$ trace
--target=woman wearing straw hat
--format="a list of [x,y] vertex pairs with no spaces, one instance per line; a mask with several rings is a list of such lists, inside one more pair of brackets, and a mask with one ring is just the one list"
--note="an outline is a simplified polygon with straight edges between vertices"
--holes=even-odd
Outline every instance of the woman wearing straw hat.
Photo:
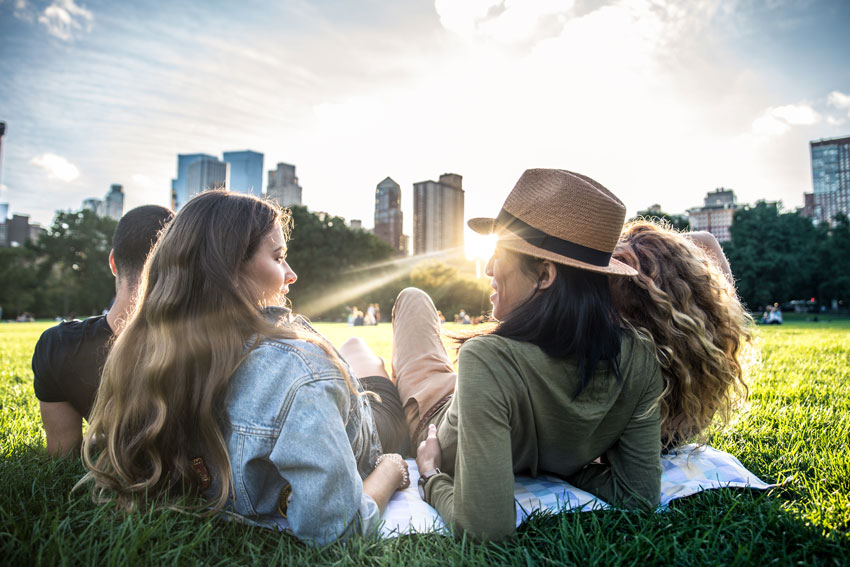
[[[491,297],[497,326],[491,332],[465,339],[459,351],[457,375],[440,339],[440,322],[430,297],[413,287],[402,291],[394,306],[393,376],[403,402],[420,473],[420,493],[449,524],[478,538],[499,539],[515,532],[514,474],[555,474],[613,504],[652,510],[660,497],[660,415],[656,404],[663,388],[660,370],[651,345],[625,331],[609,291],[609,279],[635,276],[636,270],[611,258],[623,225],[626,207],[610,191],[586,176],[562,170],[534,169],[524,172],[495,219],[470,219],[469,226],[480,233],[499,235],[497,250],[486,269],[495,292]],[[355,372],[379,372],[377,360],[372,366]]]

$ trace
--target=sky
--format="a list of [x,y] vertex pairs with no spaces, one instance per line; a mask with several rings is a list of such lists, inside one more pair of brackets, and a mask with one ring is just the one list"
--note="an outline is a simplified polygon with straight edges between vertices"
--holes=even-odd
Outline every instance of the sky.
[[103,198],[113,182],[125,186],[125,209],[148,203],[168,205],[179,153],[210,153],[247,149],[263,152],[267,171],[280,161],[295,165],[307,207],[373,225],[374,187],[388,175],[401,185],[406,234],[412,229],[412,184],[450,172],[463,175],[466,217],[494,216],[523,170],[535,167],[563,168],[591,176],[623,199],[629,216],[655,203],[673,214],[701,204],[706,193],[720,186],[734,189],[740,203],[779,199],[790,211],[802,205],[804,192],[812,192],[809,140],[850,135],[850,1],[692,0],[446,0],[206,1],[0,0],[0,120],[5,121],[0,201],[48,227],[56,210],[79,209],[84,198]]

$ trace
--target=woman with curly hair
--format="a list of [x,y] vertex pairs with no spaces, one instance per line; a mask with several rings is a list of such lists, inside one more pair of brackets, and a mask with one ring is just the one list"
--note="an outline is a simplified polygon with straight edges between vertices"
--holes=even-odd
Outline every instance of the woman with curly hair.
[[612,294],[620,314],[627,325],[653,340],[662,369],[664,388],[660,401],[662,446],[666,449],[673,448],[691,439],[705,441],[704,432],[717,414],[726,422],[735,400],[747,396],[743,365],[753,338],[752,319],[741,304],[734,287],[728,262],[714,236],[707,232],[681,233],[651,221],[637,220],[625,225],[613,257],[637,270],[636,278],[611,278]]
[[[300,317],[294,317],[284,306],[288,289],[297,277],[286,261],[289,215],[274,205],[256,197],[224,191],[208,191],[193,198],[180,210],[153,250],[144,269],[135,313],[109,353],[82,450],[88,473],[80,483],[91,481],[97,499],[114,499],[124,510],[156,503],[212,511],[226,509],[259,524],[275,525],[284,516],[295,536],[311,544],[322,545],[352,534],[375,530],[392,492],[407,485],[407,466],[399,454],[383,454],[376,412],[361,384],[328,341]],[[386,396],[396,395],[399,422],[403,424],[400,402],[391,383],[384,378]]]

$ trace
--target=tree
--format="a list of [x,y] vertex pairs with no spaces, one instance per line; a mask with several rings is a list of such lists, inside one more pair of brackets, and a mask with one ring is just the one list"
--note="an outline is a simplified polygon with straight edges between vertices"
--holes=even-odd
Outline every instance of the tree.
[[817,298],[821,304],[831,304],[834,299],[841,306],[845,307],[850,304],[850,220],[845,214],[839,214],[834,217],[834,227],[827,223],[821,223],[817,228],[818,241],[817,246],[817,269],[815,273]]
[[3,313],[6,318],[14,317],[24,312],[31,311],[36,311],[36,292],[39,283],[38,272],[35,266],[36,252],[30,247],[25,246],[10,248],[0,248],[0,303],[3,307]]
[[[292,207],[293,228],[289,244],[288,261],[298,275],[298,283],[290,289],[290,298],[297,308],[317,303],[322,305],[321,311],[305,313],[314,318],[325,316],[338,318],[337,306],[328,306],[318,301],[323,297],[336,296],[340,288],[352,288],[382,274],[385,268],[379,266],[372,269],[358,269],[371,264],[382,264],[395,255],[394,249],[383,241],[366,231],[349,229],[343,218],[325,213],[312,213],[302,206]],[[353,302],[356,297],[346,300]]]
[[412,285],[421,289],[431,296],[436,306],[449,320],[462,309],[466,310],[471,316],[476,316],[490,309],[489,296],[492,290],[486,281],[460,276],[457,269],[438,261],[424,263],[418,266],[411,272],[410,279]]
[[817,267],[816,261],[817,235],[811,220],[796,213],[781,213],[776,205],[760,201],[753,207],[737,211],[730,229],[731,239],[724,247],[737,282],[738,290],[744,302],[752,309],[778,302],[784,303],[794,299],[811,297],[815,292],[814,278]]
[[84,210],[79,212],[63,211],[57,212],[50,230],[40,235],[33,248],[37,257],[36,263],[40,285],[36,295],[39,314],[43,316],[67,315],[71,314],[82,315],[98,314],[109,306],[114,294],[115,281],[108,264],[108,258],[117,221],[107,217],[101,217],[90,211]]

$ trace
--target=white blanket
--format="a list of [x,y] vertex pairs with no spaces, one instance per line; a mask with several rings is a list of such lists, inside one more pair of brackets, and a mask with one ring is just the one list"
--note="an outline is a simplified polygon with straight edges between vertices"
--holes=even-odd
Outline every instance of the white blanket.
[[[750,472],[733,455],[705,446],[699,449],[694,445],[686,445],[661,457],[662,468],[660,509],[664,508],[674,499],[694,494],[702,490],[726,487],[744,487],[764,489],[774,486],[767,484]],[[608,504],[589,493],[579,489],[559,478],[547,475],[535,477],[517,476],[515,480],[516,523],[518,527],[534,510],[563,511],[583,511],[608,508]],[[419,497],[417,486],[419,474],[414,460],[407,459],[412,480],[410,487],[394,494],[384,514],[383,536],[394,537],[402,534],[436,532],[447,533],[446,527],[435,510]]]
[[[703,490],[727,487],[747,487],[757,489],[765,489],[775,486],[764,482],[746,469],[735,456],[706,446],[686,445],[661,457],[662,468],[660,510],[664,509],[672,500],[693,494]],[[540,510],[556,512],[567,511],[583,511],[609,508],[608,504],[590,494],[571,485],[558,477],[542,475],[537,477],[517,476],[515,481],[516,523],[518,527],[533,511]],[[435,509],[420,499],[417,486],[419,475],[415,460],[408,459],[411,483],[407,489],[394,493],[383,516],[384,522],[382,534],[385,538],[414,533],[449,533]],[[279,530],[288,531],[288,525],[285,519],[279,518],[271,521]]]

